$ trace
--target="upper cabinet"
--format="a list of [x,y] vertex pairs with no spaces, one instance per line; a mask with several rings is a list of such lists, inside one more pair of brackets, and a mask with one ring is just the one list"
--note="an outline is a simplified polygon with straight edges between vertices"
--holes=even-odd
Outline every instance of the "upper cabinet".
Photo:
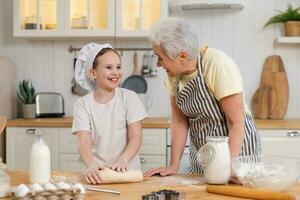
[[94,37],[103,36],[115,36],[115,0],[65,0],[65,7],[64,11],[66,11],[64,27],[65,35],[68,36],[96,36]]
[[34,36],[38,37],[49,36],[57,36],[63,34],[62,12],[62,8],[60,0],[14,0],[14,36]]
[[166,18],[168,13],[168,0],[116,0],[116,35],[125,37],[130,36],[147,36],[147,34],[152,25],[162,19]]
[[159,20],[167,17],[168,11],[168,1],[164,0],[63,0],[14,0],[14,36],[21,37],[102,37],[146,37],[151,26]]

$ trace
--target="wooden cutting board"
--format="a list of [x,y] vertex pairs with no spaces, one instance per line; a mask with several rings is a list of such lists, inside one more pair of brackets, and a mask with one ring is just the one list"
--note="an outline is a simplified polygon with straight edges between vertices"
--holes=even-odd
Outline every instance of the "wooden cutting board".
[[283,62],[280,56],[276,55],[268,56],[265,61],[263,66],[260,84],[259,88],[256,91],[252,99],[252,111],[255,118],[266,119],[282,119],[286,114],[288,106],[289,94],[288,80],[287,77]]

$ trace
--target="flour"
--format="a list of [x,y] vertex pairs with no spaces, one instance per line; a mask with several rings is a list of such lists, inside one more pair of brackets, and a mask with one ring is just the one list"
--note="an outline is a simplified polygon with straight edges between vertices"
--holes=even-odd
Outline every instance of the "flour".
[[173,186],[184,185],[188,186],[197,185],[204,185],[205,182],[203,177],[195,176],[184,176],[174,175],[172,176],[160,177],[159,181],[160,186]]
[[262,163],[249,164],[245,163],[241,163],[240,166],[236,172],[237,175],[242,182],[245,186],[262,188],[269,189],[273,191],[281,191],[286,189],[295,182],[296,178],[293,177],[294,173],[291,173],[291,169],[287,166],[285,165],[281,165],[277,164],[275,165],[268,164],[270,165],[265,165]]

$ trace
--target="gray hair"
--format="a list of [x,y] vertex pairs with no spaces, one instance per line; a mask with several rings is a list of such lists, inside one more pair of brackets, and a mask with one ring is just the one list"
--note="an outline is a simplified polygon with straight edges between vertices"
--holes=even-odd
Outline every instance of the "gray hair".
[[168,18],[159,22],[152,27],[150,33],[149,40],[152,45],[156,45],[160,46],[166,55],[172,59],[175,59],[180,52],[184,50],[189,54],[189,59],[198,57],[199,53],[198,48],[198,38],[196,33],[191,26],[187,24],[183,19],[177,18],[171,17],[173,18]]

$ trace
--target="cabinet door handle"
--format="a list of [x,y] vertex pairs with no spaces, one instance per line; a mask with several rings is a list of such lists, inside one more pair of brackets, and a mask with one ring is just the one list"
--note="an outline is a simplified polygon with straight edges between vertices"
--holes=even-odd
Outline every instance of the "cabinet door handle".
[[27,129],[26,132],[28,134],[35,134],[36,133],[36,129]]
[[142,157],[140,157],[140,161],[141,163],[145,163],[146,161],[146,159]]
[[287,131],[287,136],[290,137],[299,137],[300,135],[300,133],[297,131],[289,131],[288,133]]

